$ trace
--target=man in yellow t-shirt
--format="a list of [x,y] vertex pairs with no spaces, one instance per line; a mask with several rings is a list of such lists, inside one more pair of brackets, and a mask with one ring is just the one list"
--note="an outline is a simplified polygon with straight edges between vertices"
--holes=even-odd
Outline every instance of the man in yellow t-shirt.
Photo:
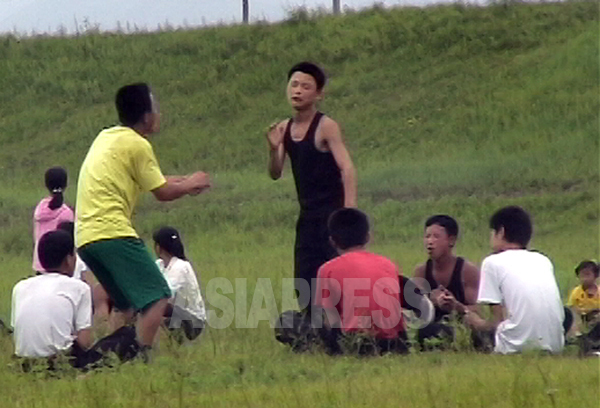
[[79,174],[76,213],[76,243],[80,256],[94,274],[118,310],[128,314],[139,312],[138,340],[142,349],[150,349],[155,337],[171,292],[162,274],[132,225],[132,215],[139,196],[142,192],[151,191],[159,201],[171,201],[187,195],[197,195],[210,187],[209,175],[200,171],[188,176],[176,176],[166,177],[162,174],[148,137],[159,130],[159,109],[148,85],[140,83],[122,87],[116,94],[116,105],[121,125],[104,130],[95,139],[83,163]]

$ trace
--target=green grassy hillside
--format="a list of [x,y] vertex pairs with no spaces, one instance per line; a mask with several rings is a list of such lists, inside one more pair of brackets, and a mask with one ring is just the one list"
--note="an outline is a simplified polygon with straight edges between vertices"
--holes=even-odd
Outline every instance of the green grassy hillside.
[[[137,211],[136,224],[145,239],[156,226],[167,223],[179,228],[205,283],[213,277],[248,278],[249,306],[257,278],[271,278],[277,299],[282,278],[291,277],[294,226],[297,209],[291,172],[275,184],[267,176],[266,126],[291,114],[285,99],[286,72],[297,61],[307,59],[320,63],[331,76],[322,109],[340,122],[359,175],[359,206],[371,214],[374,232],[372,248],[398,262],[409,276],[422,258],[422,224],[428,215],[444,211],[458,218],[462,231],[458,252],[477,263],[489,252],[487,219],[500,205],[520,204],[532,212],[535,223],[534,247],[548,254],[555,263],[561,291],[564,296],[575,282],[573,267],[584,258],[599,258],[599,102],[598,3],[585,1],[541,4],[499,4],[483,8],[458,5],[390,10],[374,9],[341,17],[313,16],[297,11],[287,23],[156,33],[89,35],[72,38],[0,38],[0,263],[0,318],[9,318],[11,290],[15,282],[31,272],[31,212],[44,193],[42,172],[51,165],[65,165],[72,179],[67,201],[74,203],[77,171],[97,131],[116,122],[112,99],[119,85],[142,80],[151,83],[161,103],[164,130],[152,140],[165,173],[185,173],[200,169],[211,172],[216,185],[208,195],[160,205],[147,196]],[[263,321],[257,330],[211,330],[199,345],[171,351],[163,347],[155,365],[123,367],[118,373],[101,373],[83,381],[35,382],[6,368],[12,348],[8,339],[0,339],[0,383],[8,383],[7,406],[95,406],[185,406],[364,406],[465,406],[508,407],[562,405],[598,401],[598,362],[588,361],[452,355],[412,356],[408,359],[347,360],[291,354],[274,342],[271,331]]]

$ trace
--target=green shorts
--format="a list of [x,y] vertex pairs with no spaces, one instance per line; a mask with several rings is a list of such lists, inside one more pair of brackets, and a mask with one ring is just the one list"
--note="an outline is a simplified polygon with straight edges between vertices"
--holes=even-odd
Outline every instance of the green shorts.
[[96,277],[99,282],[107,292],[117,309],[122,310],[133,309],[137,311],[143,311],[158,300],[171,297],[171,291],[164,277],[141,239],[135,238],[119,238],[98,241],[87,244],[78,249],[79,255]]

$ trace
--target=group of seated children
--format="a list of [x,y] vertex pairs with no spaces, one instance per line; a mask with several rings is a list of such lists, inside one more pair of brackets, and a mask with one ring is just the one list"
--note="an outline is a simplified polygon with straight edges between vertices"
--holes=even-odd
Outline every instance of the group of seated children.
[[[428,345],[452,342],[455,338],[455,326],[448,323],[448,316],[458,316],[458,322],[470,329],[473,347],[484,350],[491,345],[495,352],[505,354],[534,349],[557,353],[563,349],[567,331],[586,337],[599,331],[600,292],[596,283],[600,267],[592,261],[584,261],[575,269],[581,284],[572,291],[568,301],[569,309],[563,308],[551,261],[541,253],[527,249],[533,230],[529,215],[521,207],[512,206],[499,209],[490,219],[492,254],[484,259],[480,270],[472,263],[454,254],[459,229],[456,220],[446,215],[435,215],[425,222],[424,244],[428,255],[427,261],[417,267],[412,279],[405,278],[393,262],[366,249],[370,237],[368,216],[356,209],[344,208],[333,213],[328,222],[330,239],[339,255],[319,268],[314,299],[308,313],[286,312],[281,316],[276,332],[277,340],[303,350],[316,340],[331,354],[344,353],[349,345],[360,353],[407,352],[407,311],[413,311],[418,325],[417,338],[420,349],[427,349]],[[11,324],[14,331],[16,356],[29,358],[67,356],[73,366],[80,368],[97,365],[110,350],[126,361],[144,350],[137,342],[133,326],[113,327],[114,333],[93,344],[92,321],[98,314],[111,312],[111,303],[101,286],[95,283],[87,267],[76,254],[73,236],[73,212],[64,202],[63,193],[67,185],[67,175],[63,168],[51,168],[46,173],[46,185],[52,195],[39,203],[34,213],[34,268],[36,276],[20,281],[13,290]],[[205,327],[207,317],[196,273],[187,258],[179,232],[172,227],[163,227],[153,234],[158,266],[171,290],[172,297],[163,317],[163,325],[180,341],[196,339]],[[588,351],[597,351],[597,343],[588,343]],[[485,313],[480,305],[489,305],[489,313]]]
[[[445,215],[433,216],[426,221],[424,243],[429,257],[426,263],[418,266],[411,281],[398,275],[398,268],[389,260],[365,249],[369,239],[369,226],[367,216],[358,210],[349,208],[341,209],[332,214],[328,224],[331,241],[340,255],[319,268],[316,284],[316,294],[311,310],[303,313],[288,311],[281,314],[276,331],[276,338],[298,350],[303,350],[318,342],[331,354],[342,352],[340,344],[355,344],[351,349],[363,353],[394,351],[406,353],[407,327],[405,309],[417,311],[418,318],[411,321],[419,324],[417,334],[418,346],[422,349],[432,345],[443,346],[455,340],[457,324],[465,326],[471,334],[472,347],[504,354],[517,353],[532,349],[555,353],[562,351],[573,320],[571,311],[563,306],[551,261],[543,254],[527,249],[533,230],[529,214],[520,207],[510,206],[498,210],[490,219],[492,254],[485,258],[480,270],[473,264],[452,254],[458,234],[458,226],[455,220]],[[574,290],[568,304],[583,322],[594,322],[600,308],[600,297],[595,281],[598,276],[598,265],[588,260],[576,269],[583,284]],[[448,322],[448,316],[457,316],[455,325]],[[429,312],[432,304],[436,312]]]
[[[18,282],[13,290],[11,323],[14,333],[16,356],[29,359],[48,358],[51,363],[60,355],[66,356],[70,364],[77,368],[91,367],[100,363],[109,351],[114,353],[123,361],[133,358],[142,350],[136,340],[136,331],[132,326],[112,327],[114,332],[93,344],[92,322],[98,311],[108,309],[115,314],[101,286],[95,282],[88,268],[77,254],[74,244],[73,212],[64,202],[63,193],[67,185],[67,175],[64,169],[57,167],[46,171],[46,184],[52,196],[41,200],[34,213],[34,265],[35,276]],[[204,303],[194,269],[187,259],[179,232],[172,227],[162,227],[153,236],[157,258],[156,262],[172,292],[172,297],[164,316],[163,325],[179,343],[185,338],[192,340],[200,335],[205,325],[206,315]]]

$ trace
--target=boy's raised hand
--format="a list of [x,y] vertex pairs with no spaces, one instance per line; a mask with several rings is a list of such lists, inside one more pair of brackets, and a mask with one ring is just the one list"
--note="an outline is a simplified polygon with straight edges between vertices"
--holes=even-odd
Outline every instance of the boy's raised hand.
[[281,122],[273,122],[268,128],[267,133],[267,137],[271,150],[277,150],[283,141],[284,133],[282,126],[280,126]]
[[206,190],[211,187],[210,177],[206,172],[198,171],[187,177],[186,182],[189,183],[189,187],[190,189],[188,194],[192,196],[198,195]]

